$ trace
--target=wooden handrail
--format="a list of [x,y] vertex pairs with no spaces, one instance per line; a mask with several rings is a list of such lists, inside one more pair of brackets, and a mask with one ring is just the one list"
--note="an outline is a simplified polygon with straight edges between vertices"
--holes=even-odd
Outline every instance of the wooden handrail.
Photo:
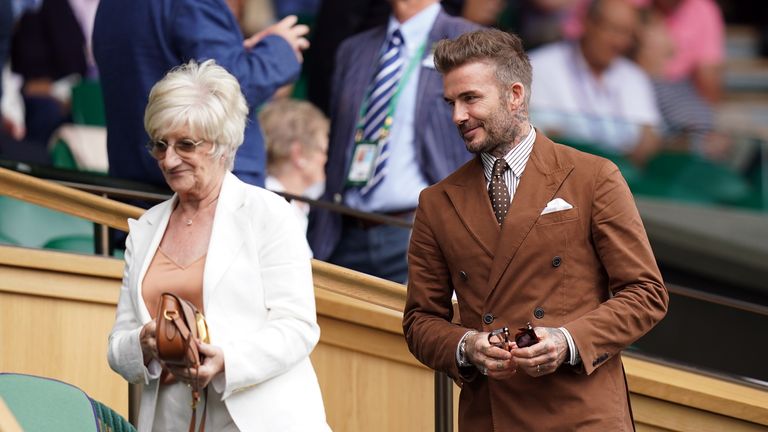
[[120,230],[128,231],[127,218],[137,218],[145,211],[140,208],[56,184],[30,176],[12,171],[4,168],[0,168],[0,193],[17,199],[82,218]]

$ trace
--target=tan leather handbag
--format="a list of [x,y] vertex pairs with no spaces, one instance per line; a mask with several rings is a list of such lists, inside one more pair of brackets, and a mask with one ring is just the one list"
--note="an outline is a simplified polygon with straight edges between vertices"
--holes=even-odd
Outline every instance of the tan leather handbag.
[[[202,361],[196,341],[209,342],[207,325],[203,316],[192,303],[172,293],[165,292],[160,296],[156,321],[156,337],[158,356],[166,365],[178,366],[197,371]],[[192,415],[189,431],[194,432],[196,420],[196,410],[200,397],[200,385],[197,375],[191,384],[192,400]],[[204,431],[205,425],[206,409],[204,409],[200,431]]]

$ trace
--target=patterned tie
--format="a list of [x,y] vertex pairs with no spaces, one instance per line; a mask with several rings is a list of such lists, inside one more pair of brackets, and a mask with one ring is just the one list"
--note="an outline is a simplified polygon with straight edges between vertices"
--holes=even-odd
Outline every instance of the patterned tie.
[[362,138],[367,141],[379,141],[379,152],[372,177],[365,186],[361,188],[361,194],[366,195],[381,181],[386,173],[386,162],[389,156],[388,138],[384,132],[385,122],[390,121],[387,116],[390,103],[397,89],[399,80],[401,76],[403,67],[403,61],[401,53],[403,40],[400,29],[394,31],[390,39],[386,50],[380,58],[377,72],[373,81],[366,111],[363,118],[363,133]]
[[504,173],[509,167],[505,159],[499,158],[494,163],[491,181],[490,182],[488,191],[494,213],[500,226],[501,225],[507,213],[509,207],[510,199],[509,191],[503,176]]

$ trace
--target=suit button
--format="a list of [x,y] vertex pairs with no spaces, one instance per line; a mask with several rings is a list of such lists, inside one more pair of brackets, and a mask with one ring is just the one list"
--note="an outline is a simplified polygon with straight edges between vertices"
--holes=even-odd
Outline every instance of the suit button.
[[495,318],[492,313],[487,313],[483,315],[483,322],[487,325],[488,325],[492,324]]
[[555,267],[559,267],[561,264],[562,260],[560,256],[555,256],[552,260],[552,266]]
[[342,194],[340,193],[335,193],[333,196],[333,202],[336,204],[341,204],[342,200]]
[[464,281],[467,281],[468,279],[468,274],[464,271],[460,271],[459,274],[460,278]]
[[536,307],[533,313],[535,318],[540,319],[541,319],[544,317],[545,313],[544,309],[540,307]]

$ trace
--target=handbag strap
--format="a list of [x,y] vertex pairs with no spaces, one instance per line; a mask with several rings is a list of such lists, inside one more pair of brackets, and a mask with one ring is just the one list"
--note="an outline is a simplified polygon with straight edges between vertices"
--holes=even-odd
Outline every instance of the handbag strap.
[[[205,424],[207,416],[208,389],[207,387],[206,387],[204,391],[205,399],[204,404],[204,408],[203,413],[201,419],[201,424],[198,432],[205,432]],[[199,400],[199,393],[196,401],[193,395],[192,414],[189,427],[189,432],[195,432],[196,415],[197,403]]]

